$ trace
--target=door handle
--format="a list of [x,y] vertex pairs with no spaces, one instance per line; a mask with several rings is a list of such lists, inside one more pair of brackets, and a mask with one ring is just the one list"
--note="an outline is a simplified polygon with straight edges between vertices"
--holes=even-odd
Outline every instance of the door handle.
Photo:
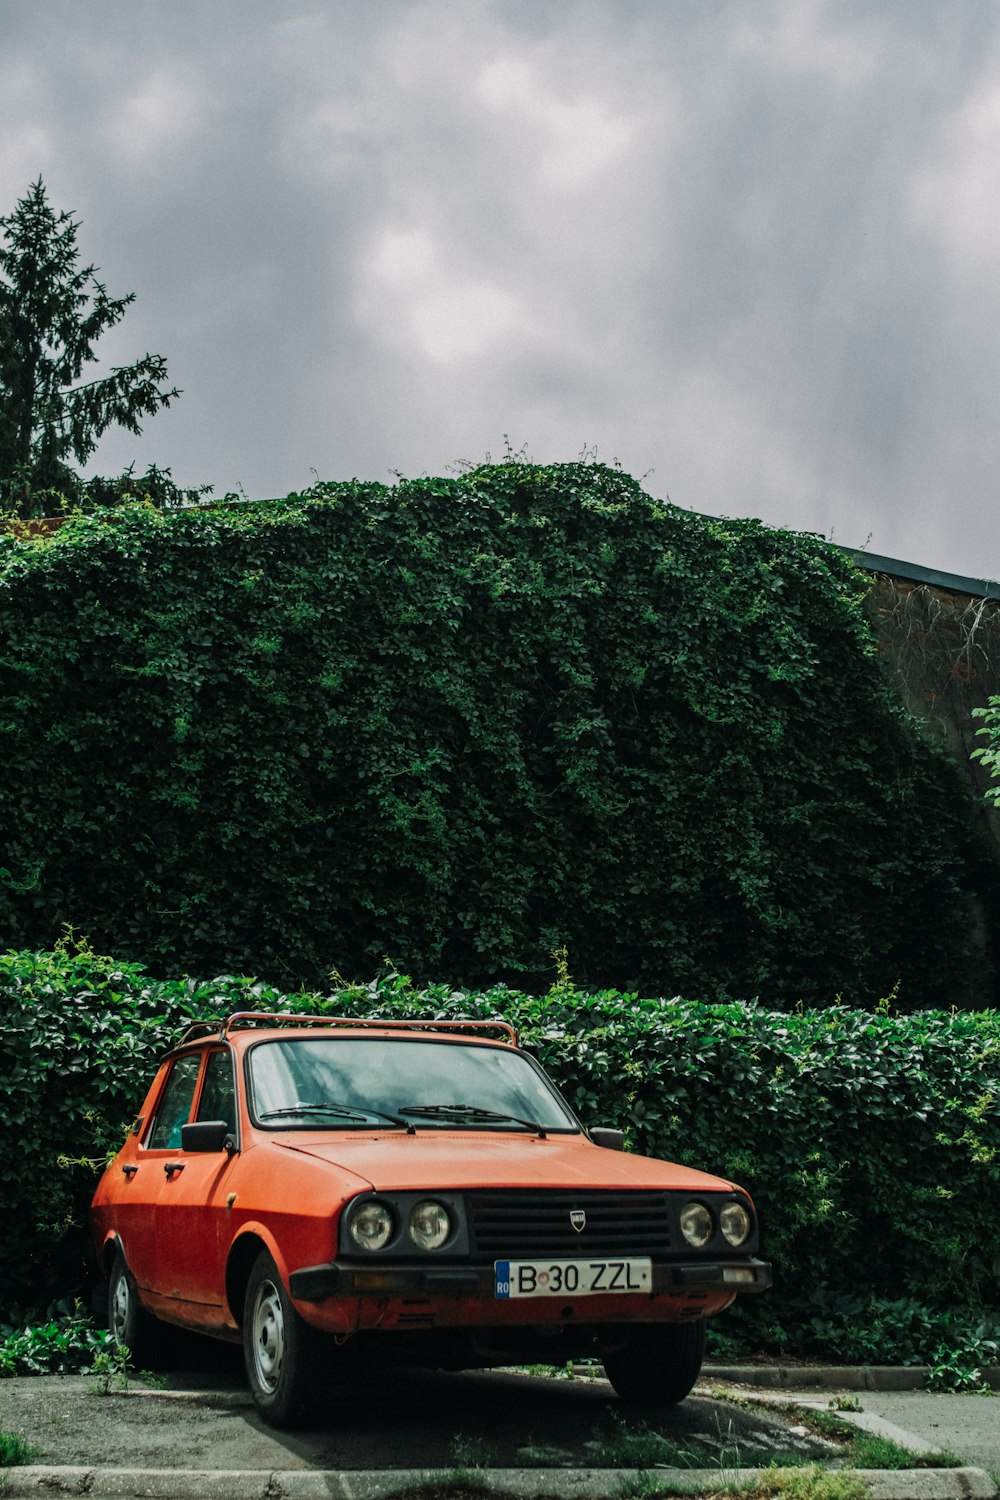
[[185,1163],[172,1161],[165,1163],[163,1170],[169,1179],[174,1173],[178,1173],[184,1170]]

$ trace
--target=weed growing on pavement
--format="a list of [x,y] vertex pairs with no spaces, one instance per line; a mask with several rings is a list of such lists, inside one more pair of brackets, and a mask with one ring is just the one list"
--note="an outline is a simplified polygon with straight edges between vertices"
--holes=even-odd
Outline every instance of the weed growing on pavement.
[[552,1445],[540,1444],[530,1441],[516,1450],[516,1466],[527,1468],[550,1468],[569,1467],[572,1462],[572,1456],[568,1449]]
[[868,1487],[856,1473],[847,1469],[828,1471],[814,1464],[802,1468],[769,1470],[764,1473],[748,1492],[755,1500],[807,1500],[868,1500]]
[[103,1396],[128,1393],[130,1381],[130,1351],[127,1346],[121,1343],[116,1343],[109,1348],[97,1354],[94,1359],[91,1373],[96,1377],[94,1393]]
[[713,1460],[694,1448],[684,1448],[652,1430],[643,1421],[629,1426],[620,1415],[612,1413],[613,1430],[609,1433],[595,1438],[587,1444],[591,1463],[598,1467],[643,1469],[656,1466],[688,1469],[716,1466]]
[[[721,1477],[718,1487],[708,1491],[698,1491],[698,1500],[774,1500],[869,1500],[869,1490],[859,1475],[849,1470],[826,1471],[815,1464],[797,1468],[771,1468],[752,1480],[733,1476],[732,1481]],[[484,1485],[477,1474],[456,1470],[431,1484],[405,1487],[393,1495],[390,1500],[515,1500],[507,1492]],[[611,1500],[665,1500],[669,1497],[690,1496],[695,1492],[681,1480],[666,1482],[661,1474],[644,1470],[630,1475],[607,1492]],[[546,1500],[542,1489],[537,1500]]]
[[603,1378],[604,1374],[603,1364],[595,1360],[575,1360],[569,1359],[562,1365],[538,1364],[513,1365],[508,1368],[516,1373],[551,1379],[564,1380]]
[[963,1460],[947,1450],[934,1450],[927,1452],[919,1452],[908,1449],[875,1433],[857,1432],[851,1444],[850,1462],[857,1468],[890,1470],[954,1468],[963,1466]]
[[21,1436],[0,1431],[0,1469],[30,1464],[36,1451]]
[[478,1470],[495,1466],[497,1456],[494,1449],[477,1436],[464,1433],[458,1433],[453,1436],[448,1445],[451,1458],[461,1471]]
[[[689,1493],[680,1486],[665,1486],[662,1475],[642,1471],[621,1480],[610,1492],[610,1500],[655,1500],[656,1497]],[[699,1500],[712,1500],[711,1496],[702,1495]]]
[[832,1410],[838,1412],[842,1411],[855,1412],[861,1412],[863,1408],[860,1402],[856,1398],[849,1396],[836,1396],[830,1400],[829,1404]]
[[769,1401],[766,1398],[754,1403],[768,1410],[778,1412],[798,1422],[808,1430],[828,1439],[845,1445],[850,1443],[857,1430],[853,1425],[833,1411],[812,1408],[791,1403],[780,1403]]
[[409,1485],[391,1493],[386,1500],[513,1500],[515,1498],[484,1484],[475,1474],[462,1470],[444,1472],[439,1480],[425,1484]]
[[[869,1500],[868,1488],[858,1475],[849,1470],[827,1471],[814,1464],[801,1467],[768,1469],[753,1481],[735,1475],[730,1479],[722,1479],[718,1487],[708,1492],[699,1491],[698,1500],[721,1500],[736,1496],[741,1500]],[[662,1478],[654,1473],[644,1472],[626,1479],[612,1494],[614,1500],[658,1500],[662,1497],[688,1495],[692,1493],[682,1482],[665,1484]]]
[[738,1393],[730,1386],[716,1384],[709,1387],[708,1393],[712,1400],[723,1402],[736,1407],[749,1407],[752,1403],[752,1398]]

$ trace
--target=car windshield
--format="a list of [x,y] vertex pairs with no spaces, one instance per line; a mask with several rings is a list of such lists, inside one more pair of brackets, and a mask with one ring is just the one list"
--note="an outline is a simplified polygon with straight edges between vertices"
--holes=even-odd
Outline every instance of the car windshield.
[[507,1049],[446,1040],[333,1036],[268,1040],[254,1045],[248,1053],[252,1109],[257,1119],[271,1127],[307,1126],[311,1129],[357,1129],[360,1123],[390,1127],[411,1124],[421,1131],[428,1129],[577,1130],[577,1124],[544,1076],[524,1055]]

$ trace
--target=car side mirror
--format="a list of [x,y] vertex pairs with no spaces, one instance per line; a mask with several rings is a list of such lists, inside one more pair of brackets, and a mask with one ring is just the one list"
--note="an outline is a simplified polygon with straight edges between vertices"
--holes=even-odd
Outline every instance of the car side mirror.
[[231,1156],[236,1150],[235,1137],[227,1121],[211,1120],[184,1124],[181,1128],[181,1149],[188,1152],[199,1153],[212,1153],[226,1150]]
[[624,1131],[616,1128],[595,1126],[589,1130],[589,1137],[594,1144],[605,1148],[620,1151],[624,1149]]

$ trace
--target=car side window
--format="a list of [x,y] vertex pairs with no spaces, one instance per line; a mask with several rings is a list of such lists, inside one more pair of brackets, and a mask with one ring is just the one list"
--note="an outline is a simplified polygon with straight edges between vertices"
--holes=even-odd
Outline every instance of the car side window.
[[207,1061],[205,1078],[196,1118],[202,1121],[224,1120],[231,1131],[236,1130],[236,1106],[232,1059],[228,1051],[218,1050],[210,1053]]
[[152,1129],[146,1144],[149,1149],[179,1149],[181,1142],[181,1126],[189,1120],[202,1054],[196,1053],[178,1058],[174,1063],[163,1091]]

